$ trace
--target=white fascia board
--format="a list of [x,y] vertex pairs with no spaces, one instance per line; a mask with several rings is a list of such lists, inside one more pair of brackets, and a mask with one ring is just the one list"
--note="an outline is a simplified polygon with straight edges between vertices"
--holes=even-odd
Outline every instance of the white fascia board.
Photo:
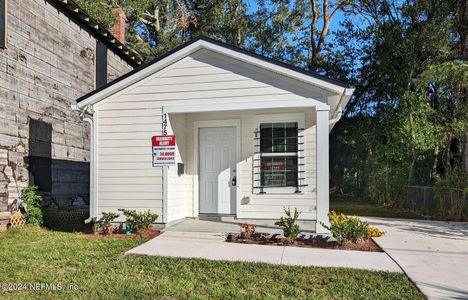
[[348,89],[330,82],[277,65],[239,52],[234,50],[211,43],[207,41],[199,40],[181,49],[153,64],[143,69],[115,84],[93,95],[77,104],[79,108],[96,103],[153,74],[202,48],[213,51],[217,53],[243,61],[249,64],[263,68],[283,75],[294,79],[299,80],[332,92],[340,95],[344,91],[352,94],[353,89]]
[[351,97],[355,90],[354,88],[346,88],[345,91],[345,95]]
[[171,105],[163,107],[163,113],[185,113],[208,112],[243,110],[263,109],[282,108],[314,107],[318,110],[328,110],[330,109],[328,105],[316,99],[308,98],[310,99],[296,100],[288,100],[266,101],[247,102],[231,103],[208,104],[186,105]]

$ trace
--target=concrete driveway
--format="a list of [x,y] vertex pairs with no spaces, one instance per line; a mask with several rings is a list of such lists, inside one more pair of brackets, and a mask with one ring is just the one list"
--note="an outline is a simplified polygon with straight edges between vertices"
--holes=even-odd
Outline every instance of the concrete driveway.
[[374,218],[363,218],[386,232],[384,237],[374,239],[385,250],[388,255],[394,259],[417,286],[429,299],[468,299],[468,223],[458,222],[428,221]]

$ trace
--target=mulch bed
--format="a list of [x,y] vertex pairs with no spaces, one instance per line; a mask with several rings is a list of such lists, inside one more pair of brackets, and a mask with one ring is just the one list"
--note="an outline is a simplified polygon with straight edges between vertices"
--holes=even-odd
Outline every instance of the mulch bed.
[[88,238],[111,238],[115,239],[128,238],[154,238],[160,235],[160,230],[154,229],[149,229],[145,230],[142,230],[140,233],[136,234],[130,234],[130,235],[123,232],[119,232],[110,234],[92,233],[82,233],[80,236]]
[[347,242],[341,244],[335,241],[331,241],[327,238],[318,236],[310,237],[299,237],[291,244],[288,243],[286,239],[280,235],[269,235],[255,234],[248,238],[244,238],[239,234],[229,233],[226,238],[226,242],[250,244],[266,245],[289,246],[313,248],[335,249],[344,250],[352,250],[374,252],[384,252],[371,238],[360,239],[357,243]]

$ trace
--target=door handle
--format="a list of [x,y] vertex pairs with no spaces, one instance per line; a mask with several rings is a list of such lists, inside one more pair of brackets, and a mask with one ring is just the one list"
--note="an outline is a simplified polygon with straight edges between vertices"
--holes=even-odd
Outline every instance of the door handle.
[[231,184],[232,186],[236,186],[237,182],[236,176],[234,176],[231,180]]

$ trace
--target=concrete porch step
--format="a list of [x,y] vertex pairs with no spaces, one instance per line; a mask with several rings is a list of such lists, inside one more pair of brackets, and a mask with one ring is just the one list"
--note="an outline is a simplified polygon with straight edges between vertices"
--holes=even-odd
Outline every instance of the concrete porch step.
[[[240,231],[239,223],[245,223],[256,225],[256,232],[272,234],[282,233],[282,230],[278,226],[274,225],[274,220],[237,219],[234,216],[205,216],[195,219],[187,219],[164,228],[164,231],[181,232],[195,232],[228,233],[235,233]],[[299,223],[303,234],[314,234],[315,222],[311,221],[300,221]]]

